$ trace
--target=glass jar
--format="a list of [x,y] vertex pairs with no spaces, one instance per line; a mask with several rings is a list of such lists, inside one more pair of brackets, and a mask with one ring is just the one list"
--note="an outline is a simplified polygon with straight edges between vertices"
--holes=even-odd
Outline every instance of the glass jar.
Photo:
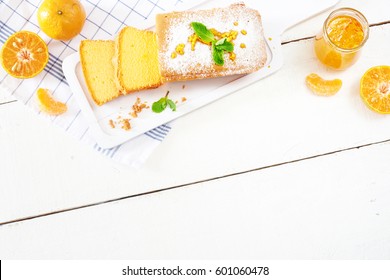
[[369,36],[369,25],[364,15],[355,9],[349,8],[342,8],[332,12],[328,17],[324,23],[322,31],[316,36],[314,46],[317,57],[322,63],[331,68],[337,70],[343,70],[355,63],[360,56],[362,48],[366,42]]

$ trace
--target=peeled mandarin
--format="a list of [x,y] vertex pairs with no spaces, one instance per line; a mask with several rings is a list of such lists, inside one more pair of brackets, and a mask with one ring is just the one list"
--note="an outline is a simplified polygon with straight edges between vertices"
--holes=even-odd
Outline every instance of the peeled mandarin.
[[65,113],[67,110],[67,105],[64,103],[55,100],[50,94],[48,89],[38,88],[37,93],[38,104],[41,110],[42,111],[50,115],[59,115]]
[[306,84],[313,93],[317,95],[324,96],[330,96],[334,95],[341,89],[342,85],[342,81],[339,79],[330,80],[326,80],[314,73],[312,73],[306,77]]
[[366,105],[371,109],[376,112],[383,114],[390,114],[390,66],[377,66],[371,68],[365,73],[361,79],[360,86],[360,93],[361,97]]
[[1,49],[1,64],[7,73],[14,77],[24,79],[31,78],[39,74],[45,67],[48,61],[49,57],[48,49],[46,44],[40,36],[35,33],[28,31],[21,31],[15,33],[8,38]]

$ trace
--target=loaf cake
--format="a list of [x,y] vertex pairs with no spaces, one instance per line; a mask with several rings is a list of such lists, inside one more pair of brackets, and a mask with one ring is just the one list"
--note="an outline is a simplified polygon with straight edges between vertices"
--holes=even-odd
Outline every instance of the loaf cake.
[[80,60],[86,83],[89,91],[96,104],[101,105],[121,95],[121,92],[117,85],[116,77],[112,60],[115,53],[115,45],[114,41],[92,40],[82,40],[79,48],[80,56]]
[[[101,105],[121,95],[145,89],[157,88],[165,82],[210,78],[238,74],[247,74],[258,70],[266,64],[267,56],[260,14],[255,10],[249,8],[242,4],[234,4],[226,8],[217,8],[208,10],[176,12],[156,15],[156,33],[131,27],[124,27],[114,41],[92,40],[83,40],[80,45],[80,59],[86,83],[89,91],[96,104]],[[195,31],[193,23],[197,23],[205,27],[213,36],[212,41],[206,42]],[[230,44],[230,47],[220,51],[220,59],[224,63],[217,63],[213,52],[219,44]]]
[[121,88],[125,94],[145,89],[155,88],[163,84],[158,61],[158,52],[156,34],[151,31],[140,30],[132,27],[125,27],[120,32],[115,41],[115,54],[114,65],[119,88]]
[[[267,57],[263,32],[261,17],[258,11],[251,9],[240,3],[241,4],[234,4],[226,8],[218,8],[207,10],[176,12],[156,15],[156,31],[158,39],[159,53],[159,60],[161,72],[164,81],[176,81],[197,79],[231,75],[236,74],[247,74],[258,70],[266,64]],[[194,22],[203,23],[215,36],[216,40],[225,38],[234,44],[234,51],[223,53],[224,62],[223,66],[216,64],[213,58],[211,43],[205,43],[197,37],[191,24]]]

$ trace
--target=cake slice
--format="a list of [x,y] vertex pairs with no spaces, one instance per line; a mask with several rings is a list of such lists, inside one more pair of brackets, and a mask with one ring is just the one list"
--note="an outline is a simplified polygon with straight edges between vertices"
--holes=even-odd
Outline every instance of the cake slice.
[[80,46],[80,59],[85,80],[89,91],[96,104],[101,105],[121,95],[121,92],[117,85],[115,72],[112,60],[115,53],[115,45],[114,41],[92,40],[82,40]]
[[[158,39],[160,68],[164,81],[176,81],[216,77],[237,74],[247,74],[258,70],[265,65],[267,57],[261,17],[258,11],[249,8],[242,4],[234,4],[226,8],[218,8],[207,10],[176,12],[156,15],[156,31]],[[195,33],[192,23],[197,22],[206,26],[208,30],[212,32],[215,38],[214,43],[222,39],[234,44],[234,51],[221,51],[221,56],[224,61],[224,65],[217,64],[213,55],[213,48],[211,43],[202,41]]]
[[141,90],[159,87],[162,83],[162,79],[158,61],[158,54],[156,34],[154,32],[141,30],[131,27],[125,27],[120,32],[116,39],[115,55],[114,64],[116,76],[120,86],[124,91],[124,93],[129,93]]

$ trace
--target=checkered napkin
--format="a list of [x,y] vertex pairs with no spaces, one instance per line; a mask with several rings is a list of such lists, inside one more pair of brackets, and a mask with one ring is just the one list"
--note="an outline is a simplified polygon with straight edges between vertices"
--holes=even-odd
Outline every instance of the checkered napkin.
[[[90,133],[88,125],[78,105],[75,100],[62,71],[62,61],[69,55],[77,51],[81,40],[86,39],[112,39],[123,26],[130,25],[143,29],[154,25],[155,14],[175,9],[182,9],[194,4],[195,0],[120,0],[116,1],[108,0],[89,0],[81,1],[86,11],[87,19],[81,34],[69,41],[58,41],[50,39],[39,28],[37,21],[37,9],[42,1],[26,0],[0,0],[0,45],[1,47],[10,35],[21,30],[27,30],[32,31],[40,35],[48,45],[50,54],[48,63],[44,71],[34,78],[25,80],[16,79],[10,76],[0,67],[0,79],[1,93],[8,92],[42,117],[59,126],[72,136],[91,147],[98,152],[119,162],[130,165],[137,166],[144,162],[153,151],[164,139],[171,129],[171,126],[167,124],[152,130],[122,145],[109,149],[100,148]],[[50,89],[56,99],[66,103],[68,107],[66,114],[54,117],[41,114],[35,99],[35,93],[39,87]]]

